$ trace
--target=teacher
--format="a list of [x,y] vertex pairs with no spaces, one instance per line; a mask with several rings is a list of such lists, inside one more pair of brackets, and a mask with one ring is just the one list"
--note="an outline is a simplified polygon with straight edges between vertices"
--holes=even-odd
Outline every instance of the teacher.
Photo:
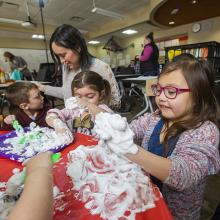
[[158,60],[159,56],[159,50],[157,46],[154,41],[153,32],[150,32],[144,39],[144,48],[140,56],[138,57],[140,62],[140,72],[145,76],[157,76],[159,73],[159,64]]
[[101,75],[104,79],[108,80],[111,86],[111,99],[110,106],[120,106],[120,94],[117,82],[111,69],[109,65],[98,59],[92,56],[88,51],[87,46],[85,40],[80,32],[74,27],[70,25],[64,24],[57,28],[52,35],[50,41],[50,51],[53,59],[57,66],[62,69],[62,77],[63,83],[62,87],[55,87],[46,85],[38,84],[39,89],[47,95],[59,98],[64,99],[64,100],[72,96],[71,83],[76,74],[82,71],[86,70],[90,70],[96,72]]

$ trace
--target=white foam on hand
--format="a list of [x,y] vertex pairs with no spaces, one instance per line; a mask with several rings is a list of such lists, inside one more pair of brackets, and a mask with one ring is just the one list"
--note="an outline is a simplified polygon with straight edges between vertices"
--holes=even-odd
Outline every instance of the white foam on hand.
[[85,111],[85,108],[81,106],[76,97],[69,97],[71,98],[67,98],[65,101],[65,107],[66,109],[75,110],[79,111],[79,114],[83,114],[81,113]]
[[120,116],[120,115],[116,114],[104,113],[102,112],[97,115],[96,116],[94,129],[95,133],[97,133],[100,139],[105,141],[107,146],[113,151],[118,154],[123,155],[128,153],[135,154],[137,153],[138,149],[137,145],[133,142],[134,135],[130,128],[129,127],[126,118]]
[[60,139],[64,142],[69,144],[70,143],[72,142],[74,138],[73,139],[73,135],[71,131],[68,127],[66,123],[64,123],[61,119],[57,118],[53,119],[53,128],[54,128],[57,135],[59,139]]

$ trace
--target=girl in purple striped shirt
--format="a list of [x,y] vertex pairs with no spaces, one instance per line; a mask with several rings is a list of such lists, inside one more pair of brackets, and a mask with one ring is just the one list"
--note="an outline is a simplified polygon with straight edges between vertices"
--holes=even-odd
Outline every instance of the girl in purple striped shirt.
[[135,134],[135,138],[142,142],[142,147],[139,147],[138,153],[134,155],[128,154],[128,158],[138,164],[151,175],[153,182],[159,186],[175,219],[199,220],[203,194],[207,176],[217,173],[220,167],[219,146],[218,111],[218,105],[214,93],[214,75],[207,62],[195,59],[191,54],[182,54],[176,58],[163,69],[158,79],[158,83],[152,86],[152,91],[156,97],[157,111],[153,113],[148,113],[131,122],[130,126]]

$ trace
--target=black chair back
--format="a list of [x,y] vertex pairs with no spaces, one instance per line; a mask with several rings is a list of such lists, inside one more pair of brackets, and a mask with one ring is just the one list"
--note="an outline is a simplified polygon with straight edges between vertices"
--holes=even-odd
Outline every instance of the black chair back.
[[47,82],[52,82],[54,80],[55,72],[55,64],[53,63],[41,63],[39,69],[39,70],[36,77],[36,81]]

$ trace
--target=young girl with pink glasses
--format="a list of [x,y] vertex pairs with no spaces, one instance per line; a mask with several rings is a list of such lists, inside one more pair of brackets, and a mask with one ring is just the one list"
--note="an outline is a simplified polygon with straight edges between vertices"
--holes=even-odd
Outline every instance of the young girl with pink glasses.
[[158,109],[155,113],[148,113],[131,122],[130,127],[133,131],[136,139],[142,143],[137,154],[133,155],[126,155],[130,160],[137,163],[147,172],[151,175],[153,182],[159,186],[166,201],[175,219],[199,220],[204,189],[206,181],[208,175],[216,174],[220,167],[220,160],[218,148],[219,144],[218,113],[218,105],[214,93],[214,75],[207,62],[195,59],[191,54],[182,54],[176,58],[163,69],[158,79],[157,84],[151,86],[154,93]]

